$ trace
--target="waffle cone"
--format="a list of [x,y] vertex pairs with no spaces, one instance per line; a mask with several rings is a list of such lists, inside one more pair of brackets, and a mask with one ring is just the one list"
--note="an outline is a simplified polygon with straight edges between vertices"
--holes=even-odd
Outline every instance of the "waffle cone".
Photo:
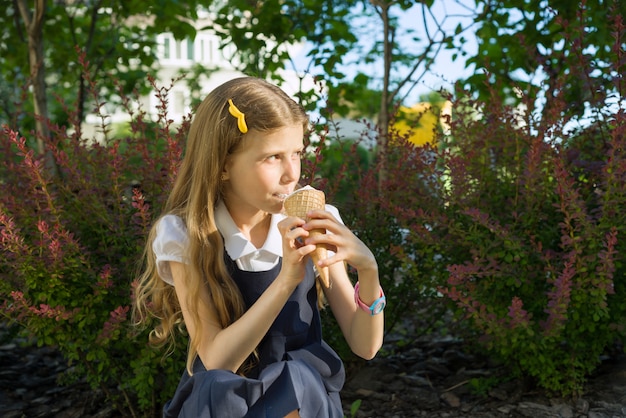
[[[296,191],[287,197],[284,202],[284,207],[287,215],[301,218],[308,222],[307,213],[314,209],[325,209],[325,193],[322,191],[307,187]],[[319,279],[326,288],[330,288],[330,283],[328,267],[321,268],[317,266],[318,261],[327,258],[327,248],[323,245],[317,245],[315,251],[311,253],[311,257],[319,274]],[[315,229],[310,231],[310,236],[314,236],[327,233],[325,229]]]

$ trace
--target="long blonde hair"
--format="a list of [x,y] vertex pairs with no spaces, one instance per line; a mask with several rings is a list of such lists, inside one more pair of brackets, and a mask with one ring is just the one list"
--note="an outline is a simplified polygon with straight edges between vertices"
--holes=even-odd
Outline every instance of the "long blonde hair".
[[[221,326],[225,328],[238,319],[245,310],[243,299],[237,286],[228,273],[224,260],[224,242],[215,224],[214,213],[215,204],[223,197],[223,183],[221,175],[229,155],[237,151],[243,135],[238,128],[237,119],[228,113],[228,100],[232,100],[239,110],[245,114],[245,120],[249,130],[268,132],[287,126],[301,124],[307,130],[308,118],[303,108],[275,85],[254,77],[241,77],[229,81],[214,89],[197,108],[187,139],[185,154],[171,192],[165,205],[163,214],[173,214],[179,216],[186,225],[189,240],[187,274],[190,298],[187,302],[196,323],[200,323],[198,312],[200,287],[207,286]],[[134,323],[141,324],[153,316],[159,322],[150,334],[150,342],[157,345],[173,344],[175,331],[182,328],[184,323],[180,306],[173,286],[166,284],[157,274],[156,259],[152,246],[156,233],[153,225],[145,246],[143,271],[137,282],[133,310]],[[192,374],[192,368],[204,330],[198,327],[196,336],[190,340],[186,369]],[[244,373],[251,364],[245,363],[239,372]]]

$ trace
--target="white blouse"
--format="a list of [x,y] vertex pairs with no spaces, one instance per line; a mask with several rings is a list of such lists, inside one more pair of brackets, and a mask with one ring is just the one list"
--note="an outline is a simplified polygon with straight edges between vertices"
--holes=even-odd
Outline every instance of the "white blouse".
[[[276,265],[282,255],[282,241],[277,225],[286,215],[280,214],[272,214],[271,223],[268,235],[262,247],[258,249],[240,232],[223,202],[219,202],[215,210],[215,216],[216,226],[224,238],[225,249],[228,254],[237,264],[240,269],[247,271],[267,271]],[[170,260],[186,264],[190,263],[187,256],[188,246],[188,236],[186,228],[182,219],[175,215],[165,215],[158,222],[156,229],[156,235],[152,248],[156,256],[158,275],[168,284],[173,285],[173,279],[169,265]],[[343,223],[338,211],[334,206],[326,205],[326,210],[330,212],[338,221]],[[329,252],[329,258],[334,253]]]

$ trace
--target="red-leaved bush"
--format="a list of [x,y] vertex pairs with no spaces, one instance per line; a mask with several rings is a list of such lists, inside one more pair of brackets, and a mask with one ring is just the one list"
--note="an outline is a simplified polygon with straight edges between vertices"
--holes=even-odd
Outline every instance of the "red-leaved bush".
[[[523,93],[521,104],[507,105],[495,94],[497,81],[485,76],[486,87],[494,92],[492,100],[484,104],[469,99],[470,92],[456,91],[448,134],[436,133],[440,137],[435,146],[415,147],[391,129],[389,148],[376,150],[388,173],[380,186],[378,163],[364,168],[351,152],[344,153],[346,172],[359,170],[358,181],[340,194],[346,220],[373,249],[378,257],[383,285],[390,298],[387,329],[421,315],[441,315],[443,302],[451,302],[465,328],[474,330],[464,335],[469,346],[475,339],[520,376],[530,377],[541,387],[555,394],[576,395],[582,391],[586,377],[598,366],[602,356],[622,347],[626,336],[626,126],[624,36],[622,20],[618,15],[612,23],[615,42],[613,62],[602,63],[601,74],[613,82],[613,89],[602,88],[599,80],[585,79],[589,102],[573,105],[567,102],[568,85],[562,83],[548,94],[540,89]],[[582,55],[584,36],[578,36],[563,53],[580,57],[580,74],[590,74],[595,63]],[[582,118],[572,115],[572,107],[589,109]],[[328,187],[342,182],[336,178],[327,181]],[[419,335],[405,335],[408,340],[418,339]],[[429,306],[429,313],[419,308]]]
[[[92,96],[97,114],[102,116],[102,140],[96,141],[81,134],[81,127],[70,108],[68,125],[59,126],[47,121],[52,135],[43,139],[50,158],[35,154],[32,133],[20,133],[8,126],[3,126],[0,135],[3,161],[0,170],[0,309],[4,317],[19,325],[40,344],[57,348],[73,366],[72,375],[64,377],[65,382],[86,377],[92,386],[102,389],[120,413],[127,416],[159,416],[163,402],[172,394],[184,364],[185,342],[167,359],[147,344],[147,333],[137,333],[130,324],[129,311],[134,281],[147,232],[165,197],[180,158],[188,121],[184,121],[174,132],[166,113],[168,88],[155,88],[160,101],[159,120],[153,123],[133,100],[125,98],[126,108],[132,120],[128,135],[113,136],[107,117],[101,114],[97,94]],[[92,91],[97,90],[94,82],[84,73]]]

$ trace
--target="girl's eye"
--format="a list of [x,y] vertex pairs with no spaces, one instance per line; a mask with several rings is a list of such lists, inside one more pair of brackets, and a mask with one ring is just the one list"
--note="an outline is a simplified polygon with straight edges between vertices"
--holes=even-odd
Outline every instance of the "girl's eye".
[[[285,156],[281,156],[281,154],[273,154],[275,155],[271,155],[266,158],[268,161],[272,161],[279,160]],[[303,151],[297,151],[293,154],[292,158],[294,158],[301,159],[303,156]]]

